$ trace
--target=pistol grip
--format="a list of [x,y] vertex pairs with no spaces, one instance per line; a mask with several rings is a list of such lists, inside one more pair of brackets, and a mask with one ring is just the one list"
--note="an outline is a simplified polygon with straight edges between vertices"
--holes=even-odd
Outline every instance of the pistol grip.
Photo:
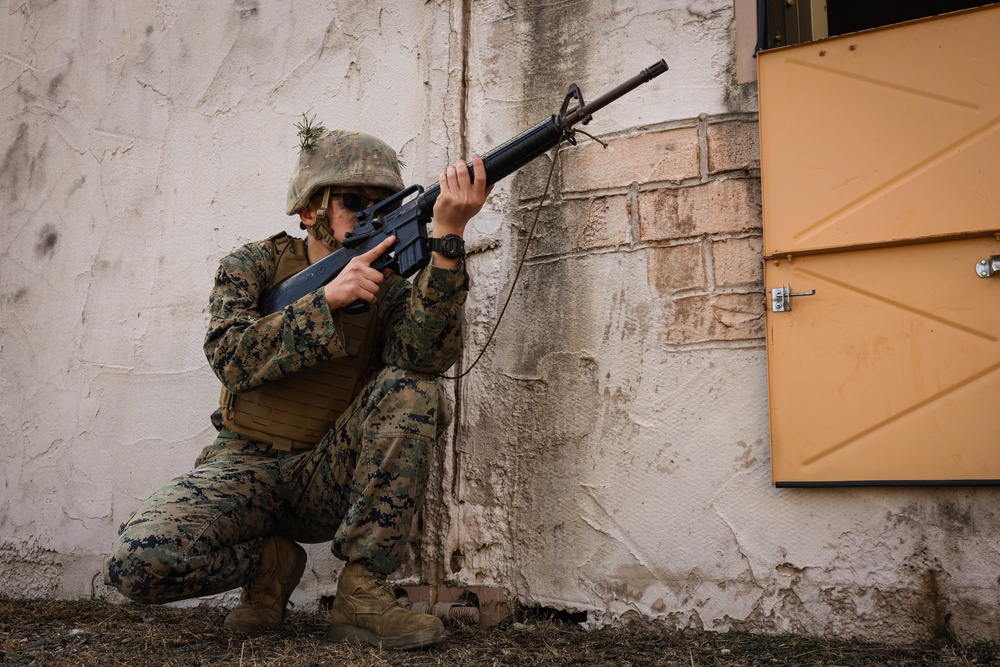
[[367,312],[370,308],[370,304],[362,299],[358,299],[344,308],[344,312],[351,315],[358,315]]

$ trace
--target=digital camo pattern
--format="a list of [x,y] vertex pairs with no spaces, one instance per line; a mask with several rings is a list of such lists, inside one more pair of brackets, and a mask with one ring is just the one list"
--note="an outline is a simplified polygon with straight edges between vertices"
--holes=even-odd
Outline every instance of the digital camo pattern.
[[[226,431],[200,455],[194,470],[156,491],[121,527],[119,540],[107,564],[105,582],[132,599],[148,602],[165,602],[231,590],[249,582],[259,569],[262,538],[273,533],[307,544],[332,540],[334,553],[344,560],[364,562],[373,572],[390,573],[398,567],[414,515],[424,494],[432,445],[451,419],[447,403],[432,372],[446,371],[461,354],[461,310],[469,284],[463,268],[454,272],[427,266],[411,284],[400,280],[386,296],[386,307],[380,309],[377,342],[369,365],[374,377],[315,449],[283,456],[264,443],[235,437]],[[320,290],[265,318],[258,317],[257,297],[267,286],[276,262],[264,243],[246,245],[222,261],[210,302],[211,321],[204,348],[212,368],[231,391],[240,392],[294,372],[300,367],[345,356],[335,323]],[[218,410],[212,421],[221,428]]]
[[[320,288],[280,311],[261,318],[258,308],[259,295],[268,287],[277,260],[269,251],[269,242],[247,244],[222,260],[210,299],[210,321],[204,348],[211,367],[225,386],[234,393],[241,393],[267,382],[288,376],[301,368],[345,356],[344,344]],[[400,279],[389,292],[379,313],[373,370],[387,365],[422,372],[444,372],[461,356],[462,308],[470,285],[463,266],[454,272],[429,265],[417,275],[413,285]]]
[[343,560],[362,562],[372,571],[388,574],[399,567],[412,520],[424,496],[433,444],[450,422],[449,407],[434,376],[386,367],[367,385],[363,393],[315,449],[282,457],[262,442],[221,436],[204,450],[194,470],[173,480],[150,497],[120,528],[119,541],[107,564],[105,582],[135,601],[161,603],[227,591],[250,582],[260,567],[260,549],[264,536],[275,534],[303,543],[333,542],[333,552]]

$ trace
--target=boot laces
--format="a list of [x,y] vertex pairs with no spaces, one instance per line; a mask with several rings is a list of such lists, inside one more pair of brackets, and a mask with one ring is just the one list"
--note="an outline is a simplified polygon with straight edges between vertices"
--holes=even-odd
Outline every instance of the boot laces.
[[365,570],[374,585],[372,593],[385,602],[397,605],[397,600],[394,592],[392,588],[389,584],[385,575],[381,575]]

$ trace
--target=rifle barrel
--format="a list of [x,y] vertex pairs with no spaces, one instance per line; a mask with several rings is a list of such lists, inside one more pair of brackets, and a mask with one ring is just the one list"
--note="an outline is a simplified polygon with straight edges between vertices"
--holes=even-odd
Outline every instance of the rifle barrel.
[[[486,182],[488,186],[506,177],[558,144],[567,130],[580,121],[586,121],[593,113],[668,70],[665,60],[660,60],[591,102],[570,111],[562,118],[554,115],[485,154],[483,158],[487,176]],[[417,201],[420,210],[429,215],[440,192],[440,184],[434,183],[426,188]],[[474,176],[471,160],[467,165],[470,177]]]
[[668,67],[666,61],[662,59],[653,65],[643,70],[639,74],[620,84],[611,90],[580,108],[578,107],[567,115],[567,123],[571,125],[584,119],[641,85],[667,71]]

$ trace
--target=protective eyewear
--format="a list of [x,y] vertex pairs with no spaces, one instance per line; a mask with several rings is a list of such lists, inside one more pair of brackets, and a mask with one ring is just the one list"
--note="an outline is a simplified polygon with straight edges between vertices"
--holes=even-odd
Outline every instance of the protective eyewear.
[[331,193],[331,198],[339,198],[344,208],[349,211],[354,212],[358,212],[363,210],[384,200],[384,198],[374,198],[364,194],[352,192],[346,192],[342,193]]

